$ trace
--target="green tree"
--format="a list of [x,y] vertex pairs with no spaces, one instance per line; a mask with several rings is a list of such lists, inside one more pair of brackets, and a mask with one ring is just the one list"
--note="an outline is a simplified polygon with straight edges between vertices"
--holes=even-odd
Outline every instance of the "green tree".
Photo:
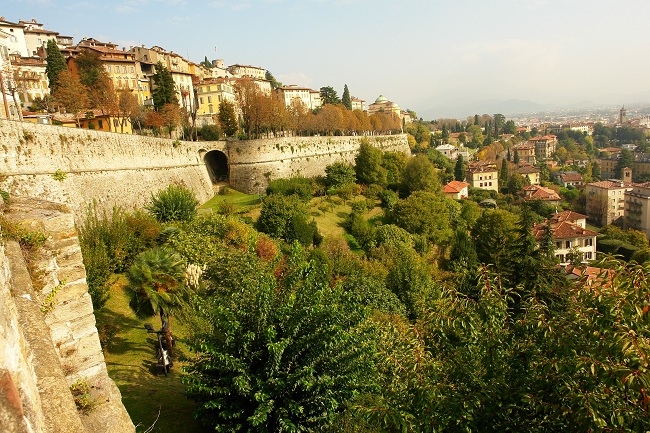
[[494,115],[494,128],[495,136],[498,140],[499,134],[503,132],[503,128],[505,124],[505,116],[502,114],[498,113]]
[[211,69],[213,66],[212,62],[209,61],[207,56],[204,56],[204,60],[199,64],[209,69]]
[[161,320],[161,324],[166,331],[165,335],[167,349],[170,357],[172,356],[172,345],[170,320],[171,316],[180,311],[187,305],[188,293],[188,288],[185,284],[185,266],[180,256],[169,247],[158,247],[141,254],[137,257],[127,274],[128,281],[127,294],[130,300],[129,305],[138,317],[145,318],[158,314]]
[[329,86],[325,86],[320,88],[320,92],[321,100],[323,105],[329,104],[336,105],[341,103],[341,101],[333,87]]
[[306,205],[302,202],[298,196],[294,195],[287,196],[278,194],[271,194],[264,200],[257,223],[257,226],[259,230],[275,238],[283,239],[288,242],[298,241],[303,245],[308,246],[319,242],[319,235],[315,224],[310,223]]
[[271,87],[274,90],[280,87],[282,87],[282,82],[278,82],[273,75],[269,70],[266,70],[265,77],[266,80],[270,81]]
[[60,51],[56,42],[53,38],[47,41],[46,50],[47,54],[46,59],[46,68],[45,72],[47,76],[51,94],[55,93],[58,82],[58,77],[61,72],[67,70],[67,67],[65,59]]
[[355,159],[355,169],[357,180],[362,184],[368,185],[375,184],[385,186],[387,181],[386,178],[387,173],[385,168],[382,165],[382,151],[376,148],[369,143],[368,140],[362,140],[360,144],[359,151]]
[[159,61],[155,67],[155,72],[152,77],[153,82],[152,95],[155,109],[158,111],[162,109],[166,104],[178,104],[176,93],[175,85],[170,71]]
[[406,197],[416,191],[425,191],[438,192],[441,188],[441,182],[434,166],[426,155],[418,155],[411,158],[407,161],[402,180],[401,189]]
[[387,186],[393,188],[397,188],[402,181],[402,177],[405,169],[408,158],[406,154],[402,152],[389,152],[383,152],[381,165],[386,171],[386,178]]
[[504,189],[508,185],[509,177],[509,172],[508,161],[505,159],[502,160],[501,168],[499,174],[499,185],[500,189]]
[[352,106],[350,93],[347,84],[344,85],[344,90],[342,96],[341,102],[348,110],[352,110]]
[[413,234],[418,234],[424,236],[435,244],[445,247],[454,236],[454,224],[458,221],[461,207],[457,202],[435,193],[424,191],[417,191],[405,199],[400,200],[394,206],[391,213],[391,222]]
[[517,130],[517,126],[513,120],[507,120],[504,125],[503,130],[504,133],[509,134],[516,134]]
[[191,221],[196,215],[197,211],[196,209],[199,203],[192,191],[181,185],[171,184],[166,189],[159,191],[156,195],[152,195],[150,203],[146,208],[159,222],[186,221]]
[[237,133],[238,127],[234,107],[232,103],[226,100],[222,100],[219,105],[219,110],[218,117],[221,128],[226,135],[232,137]]
[[288,267],[281,287],[269,271],[255,279],[229,287],[224,296],[201,299],[195,312],[197,323],[189,345],[197,354],[189,363],[185,380],[188,396],[200,405],[196,416],[210,428],[220,432],[254,431],[258,432],[319,431],[330,424],[356,395],[371,390],[374,382],[372,375],[373,340],[369,328],[361,326],[368,312],[356,302],[350,291],[342,290],[340,285],[330,286],[322,281],[322,267],[297,256],[295,247],[287,259]]
[[622,170],[627,167],[630,168],[633,166],[635,158],[634,156],[634,152],[628,149],[623,149],[620,154],[619,158],[618,158],[614,174],[617,179],[622,179]]
[[356,183],[356,175],[353,165],[340,161],[326,166],[325,170],[326,176],[325,180],[328,186],[336,188],[346,185]]
[[464,161],[463,155],[459,155],[456,162],[454,170],[454,174],[455,180],[460,181],[464,181],[465,177],[466,165]]
[[482,215],[476,222],[471,232],[476,248],[478,258],[481,263],[494,265],[497,274],[502,274],[508,269],[511,245],[516,235],[515,228],[516,228],[517,216],[510,212],[500,209],[494,210],[485,210]]

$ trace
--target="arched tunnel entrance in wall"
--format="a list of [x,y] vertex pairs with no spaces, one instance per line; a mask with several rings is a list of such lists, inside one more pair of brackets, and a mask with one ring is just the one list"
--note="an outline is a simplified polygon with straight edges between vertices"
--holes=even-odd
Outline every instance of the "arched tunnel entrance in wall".
[[212,150],[204,154],[203,158],[211,180],[213,184],[224,183],[229,183],[229,170],[227,157],[224,153],[218,150]]

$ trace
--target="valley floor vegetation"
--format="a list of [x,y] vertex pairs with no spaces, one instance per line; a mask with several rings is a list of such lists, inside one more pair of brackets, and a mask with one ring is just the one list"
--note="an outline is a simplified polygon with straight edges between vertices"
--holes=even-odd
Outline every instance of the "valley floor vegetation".
[[[441,195],[440,171],[425,154],[411,158],[362,145],[354,165],[342,162],[328,166],[323,179],[279,179],[271,182],[257,212],[240,214],[236,205],[215,205],[215,211],[196,213],[196,199],[181,186],[174,185],[154,196],[146,211],[102,213],[91,207],[79,231],[91,294],[98,311],[106,304],[112,274],[127,274],[131,306],[141,317],[154,316],[181,325],[186,335],[182,379],[186,395],[195,405],[196,420],[215,432],[289,432],[626,431],[641,432],[650,429],[648,406],[650,339],[650,262],[627,260],[604,255],[597,264],[603,270],[597,278],[568,279],[556,262],[550,229],[541,240],[533,238],[531,226],[543,220],[549,209],[521,204],[512,198],[495,196],[500,209],[480,209],[481,192],[473,191],[468,200],[454,201]],[[348,213],[331,212],[345,204]],[[611,229],[613,236],[628,236]]]

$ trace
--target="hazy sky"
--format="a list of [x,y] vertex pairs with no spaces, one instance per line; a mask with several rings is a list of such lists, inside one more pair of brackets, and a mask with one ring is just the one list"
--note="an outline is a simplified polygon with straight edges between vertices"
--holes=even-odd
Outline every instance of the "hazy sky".
[[519,99],[554,105],[568,104],[586,100],[598,102],[623,103],[650,101],[650,34],[647,23],[650,18],[650,0],[249,0],[116,0],[112,1],[15,0],[4,2],[0,14],[10,21],[35,18],[47,28],[76,38],[91,37],[124,45],[159,45],[197,62],[204,59],[223,58],[227,65],[238,63],[266,68],[285,84],[297,84],[315,88],[330,85],[341,94],[346,83],[352,95],[372,103],[380,93],[400,105],[431,118],[448,116],[452,106],[468,106],[489,100]]

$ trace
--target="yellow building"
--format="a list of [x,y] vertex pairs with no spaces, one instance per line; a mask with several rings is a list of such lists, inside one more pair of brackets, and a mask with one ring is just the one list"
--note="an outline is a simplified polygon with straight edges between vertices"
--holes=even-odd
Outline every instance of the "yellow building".
[[472,188],[476,188],[498,192],[498,171],[495,165],[491,164],[477,164],[475,165],[471,165],[467,168],[466,175],[466,181]]
[[218,78],[203,80],[195,83],[197,94],[198,104],[197,117],[210,117],[219,112],[219,104],[223,101],[231,102],[235,107],[237,106],[233,81],[227,78]]
[[86,112],[84,117],[79,119],[80,127],[83,129],[89,129],[107,132],[114,132],[128,134],[133,134],[132,126],[128,119],[106,114],[102,114],[99,110],[91,110],[93,111]]
[[140,64],[136,59],[133,53],[124,49],[117,49],[117,44],[101,42],[91,38],[84,38],[76,46],[66,48],[61,50],[64,55],[69,58],[68,63],[69,68],[74,69],[74,58],[80,54],[82,50],[86,49],[94,52],[98,54],[116,90],[121,89],[129,89],[137,96],[139,103],[143,104],[146,100],[151,98],[151,91],[149,82],[144,76],[141,69]]

